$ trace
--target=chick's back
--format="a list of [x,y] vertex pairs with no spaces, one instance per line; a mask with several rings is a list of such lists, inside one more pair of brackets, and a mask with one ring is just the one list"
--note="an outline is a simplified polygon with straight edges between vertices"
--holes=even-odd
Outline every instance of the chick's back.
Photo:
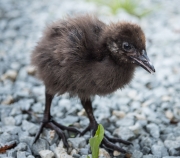
[[[101,55],[96,52],[95,50],[98,44],[99,38],[102,31],[105,26],[106,25],[94,17],[86,16],[79,17],[73,18],[68,18],[64,20],[60,20],[50,25],[46,28],[40,41],[39,41],[32,54],[32,64],[36,67],[38,76],[44,83],[48,92],[51,94],[55,94],[57,93],[62,94],[68,92],[73,95],[77,93],[84,93],[80,87],[84,86],[86,80],[83,81],[82,79],[88,76],[88,69],[90,72],[90,68],[88,68],[88,62],[98,59]],[[84,71],[87,71],[85,75]]]

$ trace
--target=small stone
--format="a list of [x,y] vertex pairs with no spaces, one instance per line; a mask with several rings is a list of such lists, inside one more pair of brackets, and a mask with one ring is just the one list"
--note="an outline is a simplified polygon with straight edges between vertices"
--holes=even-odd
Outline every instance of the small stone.
[[30,131],[28,131],[31,136],[35,136],[37,132],[38,128],[37,126],[32,126],[31,130],[30,128],[29,130]]
[[5,145],[8,143],[9,144],[15,144],[13,143],[17,142],[18,138],[18,136],[13,134],[14,135],[5,132],[4,133],[0,135],[0,142],[1,144],[0,145],[4,146]]
[[146,120],[146,117],[142,114],[135,114],[135,117],[139,120]]
[[130,126],[134,125],[134,120],[132,118],[124,117],[126,118],[122,118],[122,119],[117,121],[116,124],[116,126],[120,127],[121,126]]
[[7,151],[7,156],[10,157],[16,157],[16,150],[12,149],[8,150]]
[[41,157],[42,158],[53,158],[54,157],[54,153],[52,151],[48,150],[41,150],[39,153]]
[[151,149],[148,147],[144,146],[142,150],[142,153],[145,155],[150,153]]
[[72,156],[68,155],[65,148],[63,148],[63,143],[61,140],[58,146],[55,150],[55,156],[59,158],[74,158]]
[[[61,119],[61,122],[62,124],[67,126],[72,124],[76,122],[78,122],[79,118],[77,116],[73,116],[69,115],[65,117],[66,118]],[[58,120],[57,121],[58,123]]]
[[5,117],[2,122],[5,124],[3,125],[13,125],[14,126],[15,125],[15,121],[14,117],[10,117],[12,116],[8,117]]
[[26,158],[36,158],[32,155],[30,155]]
[[28,74],[30,75],[34,75],[36,71],[35,67],[30,65],[29,66],[28,65],[26,69]]
[[146,147],[151,147],[152,143],[152,139],[149,137],[142,137],[140,143],[141,147],[148,146]]
[[173,111],[168,110],[165,112],[165,116],[170,120],[172,120],[174,116],[172,112]]
[[50,147],[50,150],[54,152],[54,151],[57,146],[55,142],[54,145],[53,143]]
[[180,158],[180,156],[164,156],[166,157],[162,157],[165,158]]
[[112,113],[112,115],[113,115],[119,118],[124,118],[126,114],[124,113],[126,112],[114,110]]
[[22,151],[18,151],[17,154],[17,158],[26,158],[26,152]]
[[1,104],[8,105],[13,103],[14,102],[14,98],[10,95],[8,96],[7,97],[5,100],[3,100]]
[[131,99],[136,100],[137,96],[137,92],[138,91],[134,90],[131,89],[128,93],[128,95]]
[[165,145],[168,149],[172,148],[178,150],[180,150],[180,141],[173,140],[175,141],[171,140],[165,140],[164,145],[165,143]]
[[32,110],[36,113],[43,113],[43,107],[42,103],[38,103],[40,102],[33,104]]
[[136,137],[135,136],[134,134],[129,128],[125,127],[121,127],[117,129],[116,129],[113,134],[115,136],[117,136],[122,139],[126,140],[130,140]]
[[146,107],[150,105],[155,101],[153,100],[149,100],[145,101],[142,105],[142,107]]
[[37,131],[38,130],[38,126],[26,120],[23,120],[22,125],[22,129],[28,131],[30,134],[32,129],[32,131]]
[[22,67],[19,71],[17,78],[17,80],[22,81],[24,80],[24,82],[27,78],[27,72],[25,67]]
[[43,150],[48,150],[49,149],[49,145],[47,141],[43,139],[39,138],[41,139],[36,140],[38,141],[32,145],[32,151],[34,154],[35,155],[39,155],[39,152]]
[[86,139],[82,137],[78,137],[80,138],[68,138],[68,143],[69,141],[70,146],[76,149],[85,147],[86,143]]
[[113,156],[119,156],[121,153],[120,152],[115,150],[113,153]]
[[26,151],[27,149],[27,144],[25,143],[19,143],[15,148],[16,151]]
[[[78,153],[79,152],[75,149],[74,148],[71,152],[71,154],[72,156]],[[80,148],[80,150],[81,150],[81,149]]]
[[171,101],[172,98],[169,96],[165,96],[167,95],[163,96],[161,97],[163,98],[161,98],[163,102]]
[[8,125],[10,126],[6,126],[2,127],[3,132],[6,132],[13,135],[16,135],[22,131],[21,128],[22,127],[14,126]]
[[173,148],[169,148],[168,151],[170,156],[179,156],[180,155],[180,151]]
[[155,138],[159,138],[160,134],[160,132],[159,128],[156,124],[152,123],[150,124],[148,124],[147,127],[148,132]]
[[86,114],[85,109],[82,109],[81,111],[77,113],[79,117],[80,116],[86,116]]
[[58,139],[59,137],[55,130],[51,130],[43,129],[43,131],[41,135],[41,138],[46,139],[49,143],[51,145],[55,143]]
[[109,154],[105,149],[101,148],[99,150],[99,157],[107,158],[111,158]]
[[89,149],[85,148],[81,148],[79,151],[80,154],[83,155],[88,155],[89,153]]
[[138,123],[137,123],[134,125],[129,127],[130,130],[134,132],[133,133],[137,135],[140,134],[140,133],[142,129],[140,124]]
[[17,62],[13,62],[13,64],[12,62],[10,66],[11,68],[12,69],[18,71],[20,67],[20,64]]
[[13,70],[9,70],[3,75],[3,79],[9,79],[13,81],[16,79],[17,75],[17,71]]
[[135,150],[132,155],[132,158],[142,158],[143,154],[139,151]]
[[153,155],[154,155],[158,158],[162,158],[164,156],[169,156],[169,155],[167,151],[167,150],[164,145],[153,145],[151,149]]
[[[155,156],[150,154],[148,155],[144,155],[143,158],[158,158]],[[164,158],[164,157],[163,156],[163,158]]]
[[[80,158],[82,157],[78,154],[74,154],[73,156],[72,154],[73,158]],[[87,158],[87,157],[86,156],[86,158]]]
[[24,142],[30,146],[32,146],[34,139],[34,137],[26,136],[28,135],[23,135],[19,134],[19,140],[20,142]]
[[12,109],[10,113],[11,116],[15,116],[21,114],[22,112],[20,108],[19,107],[16,107],[12,108]]

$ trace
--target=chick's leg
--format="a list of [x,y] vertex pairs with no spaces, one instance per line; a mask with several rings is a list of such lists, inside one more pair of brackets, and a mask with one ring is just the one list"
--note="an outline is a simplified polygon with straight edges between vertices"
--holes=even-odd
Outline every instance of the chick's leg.
[[[91,131],[92,133],[92,135],[94,135],[97,129],[98,125],[98,124],[93,114],[92,104],[90,99],[83,100],[81,99],[82,106],[83,106],[86,112],[89,119],[89,124],[86,129],[81,132],[81,135],[84,135],[87,131]],[[133,144],[129,142],[118,138],[109,137],[106,135],[104,135],[104,137],[102,141],[101,145],[106,147],[107,148],[111,150],[116,150],[121,152],[126,153],[126,151],[113,143],[117,143],[116,142],[122,143],[128,145]]]
[[55,122],[52,118],[50,114],[50,110],[53,97],[53,96],[49,94],[46,91],[45,96],[45,108],[43,120],[40,126],[39,130],[36,135],[33,143],[35,143],[38,139],[40,135],[41,134],[44,127],[45,127],[55,130],[62,139],[63,143],[64,143],[65,147],[68,147],[68,145],[67,141],[63,132],[63,130],[71,131],[76,133],[80,133],[80,131],[75,128],[71,127],[67,127],[59,123]]

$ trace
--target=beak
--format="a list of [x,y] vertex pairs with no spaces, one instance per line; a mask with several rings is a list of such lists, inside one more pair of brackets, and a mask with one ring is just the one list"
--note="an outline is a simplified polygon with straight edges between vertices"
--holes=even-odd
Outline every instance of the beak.
[[138,56],[139,57],[134,56],[130,56],[136,63],[142,67],[147,71],[150,73],[154,73],[155,72],[155,68],[154,67],[150,61],[145,50],[142,50],[142,55]]

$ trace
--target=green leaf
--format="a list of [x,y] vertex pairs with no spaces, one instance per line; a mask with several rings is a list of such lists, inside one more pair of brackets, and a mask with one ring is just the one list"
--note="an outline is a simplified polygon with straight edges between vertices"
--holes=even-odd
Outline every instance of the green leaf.
[[98,128],[94,137],[92,139],[91,137],[89,141],[91,148],[92,154],[92,158],[98,158],[99,152],[99,147],[101,143],[102,139],[103,141],[104,133],[104,129],[102,125],[100,124],[99,123]]

